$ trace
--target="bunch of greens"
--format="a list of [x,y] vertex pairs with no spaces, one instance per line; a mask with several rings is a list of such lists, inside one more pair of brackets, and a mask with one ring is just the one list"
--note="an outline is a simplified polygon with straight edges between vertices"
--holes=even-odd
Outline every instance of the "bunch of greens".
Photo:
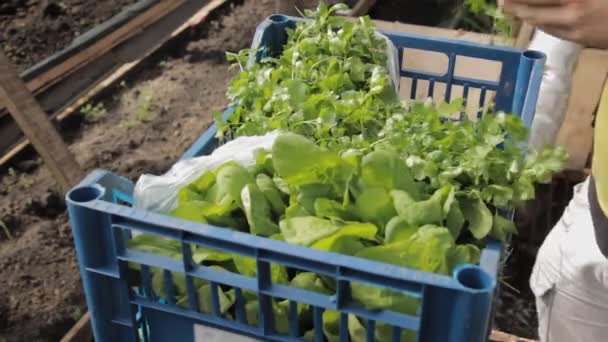
[[[209,223],[302,246],[380,261],[400,266],[449,275],[457,264],[478,262],[480,252],[476,242],[464,228],[474,231],[480,216],[479,208],[473,206],[461,213],[461,205],[452,185],[447,185],[431,193],[426,183],[416,181],[403,160],[394,151],[381,149],[365,154],[347,152],[340,154],[318,146],[312,141],[300,135],[286,133],[277,137],[271,151],[258,151],[255,168],[249,170],[233,162],[228,162],[215,170],[204,173],[199,179],[180,190],[178,207],[171,213],[175,216],[198,222]],[[354,282],[351,286],[352,298],[370,309],[383,309],[412,314],[417,314],[419,300],[398,292]],[[195,247],[192,253],[193,262],[210,266],[218,270],[236,272],[248,276],[256,276],[256,259]],[[334,279],[305,272],[294,272],[276,264],[271,267],[272,281],[326,294],[334,293],[336,289]],[[148,235],[140,235],[129,241],[130,248],[180,259],[179,243]],[[208,283],[200,279],[195,282],[199,308],[203,313],[211,310],[211,289]],[[289,302],[276,300],[273,305],[276,320],[275,329],[280,333],[286,333]],[[257,294],[245,291],[245,305],[248,322],[256,325],[258,304]],[[218,289],[221,313],[229,316],[234,305],[234,289]],[[178,305],[186,305],[185,279],[182,274],[173,277],[173,291]],[[167,294],[162,270],[153,269],[152,286],[158,296],[166,298]],[[324,327],[329,340],[338,323],[336,313],[327,311]],[[311,318],[310,308],[302,303],[298,308],[303,326]],[[379,339],[390,335],[390,328],[379,323]],[[500,230],[505,227],[505,219],[488,218]],[[366,330],[360,321],[352,327]]]
[[[294,30],[288,30],[288,39],[281,56],[267,58],[244,67],[254,51],[246,50],[237,55],[228,54],[241,67],[241,72],[232,80],[228,93],[233,111],[226,122],[217,114],[218,136],[260,135],[276,129],[289,131],[311,137],[320,146],[339,151],[354,149],[361,153],[367,153],[379,146],[392,149],[404,159],[417,180],[425,181],[434,191],[445,185],[452,185],[459,196],[469,199],[475,206],[482,207],[486,215],[494,215],[497,209],[514,207],[534,197],[534,183],[547,181],[553,173],[559,170],[565,158],[564,149],[547,148],[540,152],[533,152],[524,147],[528,130],[517,116],[500,113],[488,113],[478,122],[463,117],[457,121],[445,119],[449,115],[463,111],[463,99],[458,99],[449,104],[434,106],[427,102],[400,103],[396,97],[386,67],[386,41],[375,34],[375,27],[367,18],[354,22],[332,15],[341,5],[328,8],[322,3],[316,12],[306,12],[311,21],[298,23]],[[477,236],[484,236],[490,227],[485,223]]]
[[246,66],[250,57],[259,51],[244,50],[237,54],[228,54],[229,59],[234,61],[240,70],[230,83],[227,94],[233,111],[227,121],[222,120],[221,113],[214,114],[218,124],[218,136],[222,138],[230,133],[236,137],[244,135],[258,135],[277,129],[285,130],[312,137],[322,146],[348,143],[355,137],[365,140],[374,138],[394,109],[400,106],[391,80],[387,72],[386,39],[376,33],[374,24],[366,17],[353,22],[331,14],[345,6],[337,5],[329,8],[321,2],[317,11],[306,11],[310,21],[297,23],[296,28],[287,30],[288,38],[281,55],[268,57]]
[[[519,117],[502,113],[489,113],[476,120],[472,120],[462,115],[456,120],[451,119],[450,113],[460,113],[462,106],[462,98],[449,104],[433,105],[429,102],[414,101],[404,104],[402,111],[386,121],[384,128],[379,134],[381,138],[373,143],[373,148],[391,148],[402,156],[416,180],[423,181],[434,190],[450,184],[455,189],[457,196],[483,208],[487,214],[487,203],[491,209],[506,209],[520,205],[524,202],[534,198],[535,184],[549,181],[554,173],[560,170],[566,157],[565,149],[557,147],[547,147],[538,152],[529,148],[525,144],[528,134],[528,129]],[[483,232],[490,228],[486,225]]]

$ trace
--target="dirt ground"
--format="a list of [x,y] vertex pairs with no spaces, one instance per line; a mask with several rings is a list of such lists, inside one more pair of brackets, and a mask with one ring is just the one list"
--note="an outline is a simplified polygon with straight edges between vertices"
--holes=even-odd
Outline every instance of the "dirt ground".
[[[226,50],[235,51],[250,46],[256,24],[272,12],[273,0],[250,0],[233,9],[225,8],[217,12],[204,28],[191,37],[191,42],[172,51],[172,56],[149,68],[135,79],[119,87],[114,97],[103,102],[106,113],[82,121],[77,130],[68,133],[71,140],[70,148],[85,169],[104,168],[134,179],[142,173],[163,173],[211,122],[210,111],[222,109],[226,105],[225,90],[230,74],[224,55]],[[0,180],[0,217],[12,236],[10,242],[0,228],[0,331],[0,341],[57,341],[86,310],[70,230],[64,208],[50,175],[44,167],[36,168],[37,161],[23,161]]]
[[65,47],[69,45],[73,39],[118,13],[126,6],[138,0],[61,0],[1,0],[0,5],[0,45],[9,58],[17,65],[20,71],[22,71]]
[[[142,173],[159,174],[167,170],[178,157],[211,123],[211,111],[223,109],[226,104],[225,89],[231,75],[225,57],[225,51],[236,51],[249,46],[256,26],[261,20],[274,11],[274,0],[235,0],[219,9],[185,42],[176,46],[133,78],[123,82],[111,92],[112,96],[100,99],[98,109],[88,111],[64,124],[64,136],[81,165],[89,171],[95,168],[108,169],[134,180]],[[0,341],[57,341],[86,310],[71,234],[64,205],[48,171],[36,159],[19,161],[8,173],[0,175],[0,306]],[[9,46],[24,45],[12,55],[23,67],[33,64],[53,50],[68,44],[74,34],[97,23],[104,15],[88,16],[84,25],[74,25],[77,15],[66,9],[80,4],[80,9],[97,1],[28,1],[11,0],[0,3],[0,15],[16,18],[8,23],[0,17],[0,26],[6,40],[7,27],[17,27],[15,22],[31,22],[21,38],[8,37]],[[526,337],[535,337],[536,322],[533,303],[527,282],[531,261],[529,255],[516,249],[506,264],[507,283],[516,289],[504,286],[498,302],[496,328]],[[31,21],[29,13],[38,13],[41,3],[52,3],[65,9],[65,22],[70,22],[69,30],[56,37],[52,30]],[[371,13],[388,20],[398,1],[388,1],[386,7],[379,7]],[[107,17],[132,0],[112,0],[113,6],[104,6]],[[37,42],[46,39],[49,43],[48,50],[41,50]],[[50,36],[55,38],[35,38],[39,31]],[[397,19],[416,16],[411,12]],[[17,14],[12,14],[11,3]]]

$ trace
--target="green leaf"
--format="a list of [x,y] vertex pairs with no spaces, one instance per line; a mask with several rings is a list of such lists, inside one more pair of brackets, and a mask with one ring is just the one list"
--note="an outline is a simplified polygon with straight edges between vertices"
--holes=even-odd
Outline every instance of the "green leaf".
[[370,310],[374,310],[383,309],[412,315],[416,315],[421,300],[397,291],[365,284],[358,282],[353,282],[351,285],[351,293],[354,300],[360,303]]
[[389,244],[394,242],[407,240],[417,231],[418,227],[413,225],[409,224],[407,220],[399,216],[395,216],[387,223],[385,231],[385,243]]
[[289,93],[289,97],[290,103],[293,108],[297,110],[302,109],[307,97],[308,90],[308,86],[303,82],[299,80],[287,80],[286,83]]
[[373,240],[378,230],[376,226],[372,224],[366,223],[351,223],[341,228],[332,234],[328,236],[318,240],[310,246],[315,249],[319,249],[325,251],[333,251],[335,247],[337,241],[342,238],[347,236],[360,238],[369,240]]
[[306,209],[307,212],[311,213],[315,213],[316,210],[315,205],[317,199],[331,196],[332,190],[330,185],[326,184],[308,184],[300,187],[297,195],[296,196],[296,202]]
[[344,221],[354,220],[354,217],[348,210],[344,209],[342,204],[330,199],[324,198],[316,198],[314,202],[314,211],[315,215],[322,218],[335,219],[346,220]]
[[349,314],[348,317],[348,329],[351,342],[365,342],[367,337],[367,329],[359,320],[356,316]]
[[491,238],[504,242],[506,241],[509,234],[517,234],[517,229],[513,221],[507,219],[497,214],[494,215],[492,228],[489,234]]
[[454,114],[459,113],[463,109],[464,99],[465,98],[457,98],[448,103],[443,102],[438,105],[437,110],[438,113],[445,116],[450,116]]
[[241,200],[247,219],[251,233],[255,235],[269,236],[279,232],[278,226],[272,221],[270,213],[270,206],[264,195],[257,185],[252,183],[245,186],[241,193]]
[[170,212],[170,215],[179,218],[196,222],[207,223],[207,221],[202,211],[202,208],[209,206],[209,203],[202,201],[192,201],[190,202],[180,203],[177,208]]
[[328,295],[332,294],[331,290],[327,289],[321,280],[316,274],[308,272],[302,272],[295,276],[291,281],[290,285],[294,287],[310,291]]
[[272,210],[275,215],[280,216],[285,212],[286,206],[283,200],[281,193],[273,181],[268,175],[261,173],[256,176],[256,184],[263,194],[270,205]]
[[315,242],[325,237],[329,236],[340,229],[341,227],[331,221],[312,216],[307,217],[297,217],[281,220],[279,225],[281,232],[284,237],[286,242],[298,245],[309,246]]
[[170,215],[180,218],[202,223],[209,223],[226,227],[238,228],[241,224],[230,216],[233,210],[236,209],[236,203],[233,202],[224,204],[218,204],[195,200],[193,201],[183,201],[179,203],[177,208],[172,211]]
[[444,274],[451,274],[450,264],[446,260],[446,252],[455,245],[454,239],[447,228],[429,225],[427,225],[419,228],[416,232],[409,240],[407,253],[402,258],[405,266],[425,271]]
[[421,227],[407,240],[394,242],[389,244],[372,247],[367,248],[359,252],[356,256],[397,265],[436,273],[449,274],[451,270],[445,256],[447,251],[454,245],[454,240],[447,228],[430,225]]
[[[257,273],[257,264],[255,258],[234,254],[233,256],[233,260],[238,273],[250,277],[256,277]],[[289,284],[287,272],[284,266],[279,264],[273,263],[271,265],[271,279],[273,283],[280,284]]]
[[301,136],[290,133],[286,133],[281,135],[276,139],[272,149],[273,159],[274,166],[279,176],[285,180],[288,184],[296,186],[306,184],[314,183],[318,181],[321,174],[330,168],[336,167],[341,160],[338,155],[324,151],[318,147],[311,141]]
[[480,251],[478,247],[474,245],[470,244],[464,245],[458,245],[451,249],[447,253],[447,257],[450,269],[454,269],[458,265],[466,263],[471,264],[477,264],[480,259]]
[[356,199],[355,206],[355,213],[360,219],[362,221],[372,222],[383,230],[387,222],[396,215],[392,200],[389,194],[385,189],[377,187],[367,188],[362,191]]
[[439,189],[427,200],[412,203],[409,205],[399,207],[397,211],[400,217],[401,217],[411,225],[416,226],[427,224],[440,224],[445,217],[443,204],[445,197],[445,189]]
[[450,207],[450,211],[448,213],[445,222],[446,227],[448,228],[454,239],[457,239],[460,235],[463,226],[465,222],[464,216],[457,201],[453,201]]
[[340,328],[340,313],[336,311],[332,310],[325,310],[322,315],[323,327],[323,331],[326,338],[328,342],[339,342],[340,340],[339,332]]
[[238,164],[233,162],[229,162],[221,166],[217,171],[216,180],[217,190],[215,193],[215,203],[223,205],[226,205],[235,203],[241,206],[241,191],[248,183],[254,183],[254,179],[251,175],[245,168]]
[[140,234],[127,241],[127,248],[152,254],[165,256],[170,258],[181,259],[182,254],[181,251],[181,246],[180,242],[150,234]]
[[291,195],[291,191],[292,192],[287,183],[286,181],[281,178],[275,175],[272,179],[274,184],[278,190],[279,189],[283,194],[290,195]]
[[514,191],[511,187],[492,184],[484,188],[481,195],[484,201],[491,203],[498,207],[508,207],[512,200],[514,196]]
[[196,180],[187,187],[191,189],[196,192],[200,193],[204,193],[209,190],[209,189],[216,181],[216,176],[215,172],[209,171],[207,171],[203,174]]
[[309,212],[308,212],[304,207],[295,201],[289,205],[286,209],[285,214],[285,218],[288,219],[298,217],[303,217],[310,216],[313,214]]
[[194,246],[192,253],[192,258],[195,263],[200,264],[206,261],[209,262],[223,262],[232,260],[232,255],[226,253],[199,246]]
[[394,205],[397,212],[398,213],[400,213],[405,212],[407,207],[416,202],[416,201],[410,194],[405,191],[399,190],[391,190],[390,194],[393,200]]
[[461,203],[461,208],[465,218],[468,223],[468,228],[476,239],[482,239],[488,235],[492,228],[492,214],[485,204],[479,199],[475,200],[463,200]]
[[404,162],[396,153],[384,150],[376,150],[363,157],[361,168],[361,180],[366,187],[381,187],[387,190],[401,190],[405,191],[415,198],[418,198],[419,187],[415,182],[408,170]]

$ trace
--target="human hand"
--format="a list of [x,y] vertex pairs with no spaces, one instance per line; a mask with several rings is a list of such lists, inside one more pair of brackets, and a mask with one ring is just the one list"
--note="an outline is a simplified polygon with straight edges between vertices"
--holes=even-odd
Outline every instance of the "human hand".
[[522,19],[552,35],[591,47],[600,48],[608,48],[608,0],[503,0],[505,12]]

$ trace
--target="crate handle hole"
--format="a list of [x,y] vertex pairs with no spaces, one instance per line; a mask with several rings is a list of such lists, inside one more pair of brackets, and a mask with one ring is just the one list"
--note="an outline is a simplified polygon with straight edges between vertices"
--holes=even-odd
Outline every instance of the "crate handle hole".
[[523,52],[523,56],[526,58],[533,60],[540,60],[545,58],[545,54],[539,51],[533,50],[527,50]]
[[268,18],[274,23],[283,23],[287,21],[288,20],[287,16],[279,14],[274,14],[276,15],[272,15]]
[[491,290],[494,286],[494,281],[490,275],[480,267],[475,265],[465,264],[457,267],[454,271],[454,278],[463,286],[473,290],[482,291],[487,291]]
[[69,192],[67,196],[70,201],[77,203],[84,203],[96,200],[101,198],[104,192],[102,188],[98,186],[85,186],[83,187],[79,187],[74,189]]

